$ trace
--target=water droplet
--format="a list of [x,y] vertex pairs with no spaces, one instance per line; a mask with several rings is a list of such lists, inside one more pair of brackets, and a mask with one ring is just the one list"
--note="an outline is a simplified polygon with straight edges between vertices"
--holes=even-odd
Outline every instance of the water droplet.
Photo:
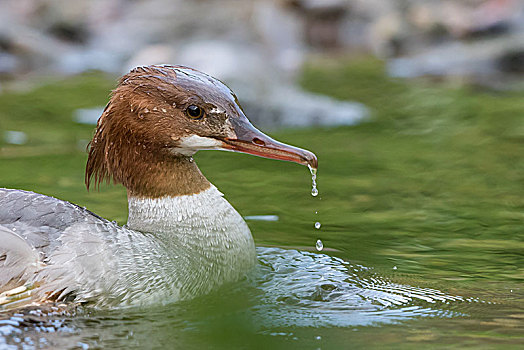
[[311,192],[312,196],[316,197],[318,194],[318,192],[316,180],[317,169],[313,168],[308,164],[308,167],[310,171],[312,178],[312,188]]
[[316,229],[320,229],[321,225],[321,223],[320,222],[316,222],[314,225],[314,226]]
[[393,270],[397,270],[397,266],[395,266],[394,265]]
[[324,247],[323,244],[323,243],[319,238],[316,243],[316,247],[317,251],[322,251]]

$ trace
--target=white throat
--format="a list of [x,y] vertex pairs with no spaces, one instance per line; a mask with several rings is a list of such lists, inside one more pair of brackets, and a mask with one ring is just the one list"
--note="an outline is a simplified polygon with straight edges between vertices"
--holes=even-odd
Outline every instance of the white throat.
[[212,231],[216,229],[222,232],[229,227],[238,225],[240,221],[244,227],[246,232],[250,234],[249,230],[241,217],[236,211],[223,197],[223,195],[215,186],[211,185],[210,188],[199,193],[190,195],[172,196],[150,199],[152,198],[141,198],[130,196],[128,199],[129,213],[127,226],[132,229],[144,232],[161,233],[191,233],[185,230],[206,227]]

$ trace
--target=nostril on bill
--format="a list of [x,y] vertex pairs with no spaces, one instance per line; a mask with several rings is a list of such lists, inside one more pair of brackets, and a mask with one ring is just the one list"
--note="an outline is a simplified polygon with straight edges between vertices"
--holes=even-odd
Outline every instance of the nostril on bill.
[[258,138],[254,138],[252,141],[252,143],[253,143],[260,146],[265,146],[265,142]]

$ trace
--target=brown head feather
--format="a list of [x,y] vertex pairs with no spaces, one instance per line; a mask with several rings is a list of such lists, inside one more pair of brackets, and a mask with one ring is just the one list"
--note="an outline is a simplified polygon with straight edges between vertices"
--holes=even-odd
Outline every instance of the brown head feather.
[[[253,127],[244,115],[235,96],[227,86],[212,77],[193,69],[181,66],[149,66],[136,68],[122,78],[98,122],[94,137],[90,144],[85,177],[86,187],[97,186],[105,180],[123,184],[131,195],[149,198],[193,194],[209,188],[210,184],[192,160],[191,155],[201,149],[225,149],[269,158],[285,160],[317,167],[317,157],[311,152],[277,142]],[[204,112],[191,117],[191,112],[196,109]]]
[[[85,180],[88,190],[92,185],[96,187],[105,180],[123,184],[133,195],[151,197],[197,193],[211,186],[190,157],[174,152],[182,138],[193,135],[200,135],[209,137],[228,136],[232,132],[227,120],[226,114],[237,107],[230,102],[234,97],[228,88],[218,81],[200,72],[182,66],[150,66],[137,68],[122,77],[110,100],[98,122],[94,136],[89,146],[89,154],[86,167]],[[224,111],[204,120],[191,120],[184,111],[190,105],[197,105],[208,111],[215,110]]]

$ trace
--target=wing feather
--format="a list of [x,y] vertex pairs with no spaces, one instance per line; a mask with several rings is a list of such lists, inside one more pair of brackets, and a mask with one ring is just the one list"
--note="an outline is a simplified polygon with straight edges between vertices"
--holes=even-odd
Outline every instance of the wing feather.
[[39,267],[39,257],[38,252],[34,249],[21,237],[10,229],[0,225],[0,293],[13,287],[22,284],[35,274]]

